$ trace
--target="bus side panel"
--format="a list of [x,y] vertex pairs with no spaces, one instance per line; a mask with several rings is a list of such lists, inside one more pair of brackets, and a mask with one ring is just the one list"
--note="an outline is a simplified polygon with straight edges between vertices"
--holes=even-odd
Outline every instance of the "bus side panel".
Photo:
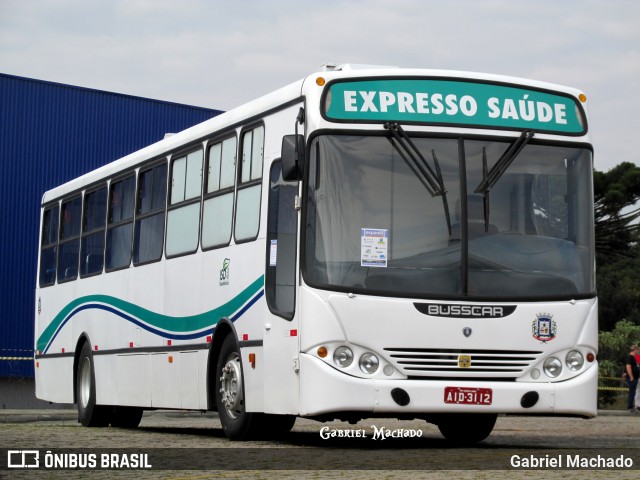
[[36,364],[35,375],[35,381],[36,389],[35,394],[37,398],[57,403],[64,403],[73,404],[73,357],[63,357],[61,358],[39,359]]
[[150,355],[151,377],[151,387],[152,407],[161,408],[174,408],[181,403],[181,391],[176,386],[179,380],[179,370],[173,366],[174,355],[167,353],[153,353]]
[[[36,344],[34,349],[38,358],[35,371],[36,393],[37,398],[53,402],[64,403],[73,403],[74,392],[73,375],[73,357],[75,346],[75,338],[71,328],[51,329],[62,321],[59,312],[63,309],[70,299],[76,295],[75,282],[71,282],[48,288],[37,289],[37,302],[35,333]],[[45,355],[57,355],[52,358]],[[54,325],[50,326],[53,321]]]
[[198,352],[193,351],[191,352],[180,352],[179,357],[179,371],[181,399],[181,408],[190,409],[198,409],[200,405],[199,386],[200,388],[198,361]]
[[[151,407],[151,382],[149,354],[133,354],[131,355],[116,355],[116,370],[118,373],[118,397],[117,404],[125,406],[138,406]],[[100,393],[97,398],[100,399]]]

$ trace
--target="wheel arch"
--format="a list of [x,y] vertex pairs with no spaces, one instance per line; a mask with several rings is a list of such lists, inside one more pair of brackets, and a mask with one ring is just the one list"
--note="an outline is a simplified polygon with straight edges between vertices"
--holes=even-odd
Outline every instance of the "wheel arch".
[[233,335],[237,342],[237,334],[234,326],[231,320],[225,317],[218,322],[214,331],[211,343],[209,348],[209,352],[207,364],[207,409],[217,411],[215,392],[215,374],[217,361],[223,342],[228,335]]

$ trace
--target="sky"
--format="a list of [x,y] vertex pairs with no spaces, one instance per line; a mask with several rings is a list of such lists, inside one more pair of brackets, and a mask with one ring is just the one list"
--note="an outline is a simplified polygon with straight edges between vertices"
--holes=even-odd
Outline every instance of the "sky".
[[596,170],[605,171],[624,161],[640,164],[640,156],[635,146],[640,125],[640,24],[640,0],[627,0],[261,0],[0,0],[0,72],[9,74],[211,108],[227,110],[311,74],[326,62],[366,64],[472,71],[510,75],[572,86],[581,89],[587,95]]

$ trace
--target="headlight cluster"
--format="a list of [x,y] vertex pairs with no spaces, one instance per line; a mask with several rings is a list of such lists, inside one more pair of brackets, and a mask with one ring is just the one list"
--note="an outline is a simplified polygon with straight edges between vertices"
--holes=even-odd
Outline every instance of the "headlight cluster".
[[[333,361],[336,366],[343,369],[348,367],[353,363],[354,357],[353,351],[348,346],[340,346],[334,350],[333,357]],[[360,356],[358,363],[361,371],[366,374],[373,374],[377,371],[380,364],[380,361],[374,353],[366,352]]]
[[[567,375],[580,371],[585,366],[585,356],[579,351],[574,349],[567,352],[547,357],[542,364],[542,371],[546,377],[553,379],[558,378],[566,367]],[[538,368],[534,368],[531,372],[531,378],[538,380],[542,374]],[[586,360],[592,363],[595,359],[595,354],[589,353]]]
[[330,342],[313,348],[310,352],[330,365],[347,374],[362,377],[404,378],[404,376],[382,357],[368,348],[352,344],[346,345],[344,343]]

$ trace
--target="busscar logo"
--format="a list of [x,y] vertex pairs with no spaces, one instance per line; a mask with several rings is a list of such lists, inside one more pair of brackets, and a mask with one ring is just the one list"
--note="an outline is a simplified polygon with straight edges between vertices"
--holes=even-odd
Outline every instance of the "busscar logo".
[[7,468],[39,468],[40,464],[39,457],[39,450],[8,450],[7,455]]
[[451,304],[429,303],[413,303],[417,310],[426,315],[441,317],[470,318],[502,318],[510,315],[516,310],[516,306],[512,305],[473,305]]

